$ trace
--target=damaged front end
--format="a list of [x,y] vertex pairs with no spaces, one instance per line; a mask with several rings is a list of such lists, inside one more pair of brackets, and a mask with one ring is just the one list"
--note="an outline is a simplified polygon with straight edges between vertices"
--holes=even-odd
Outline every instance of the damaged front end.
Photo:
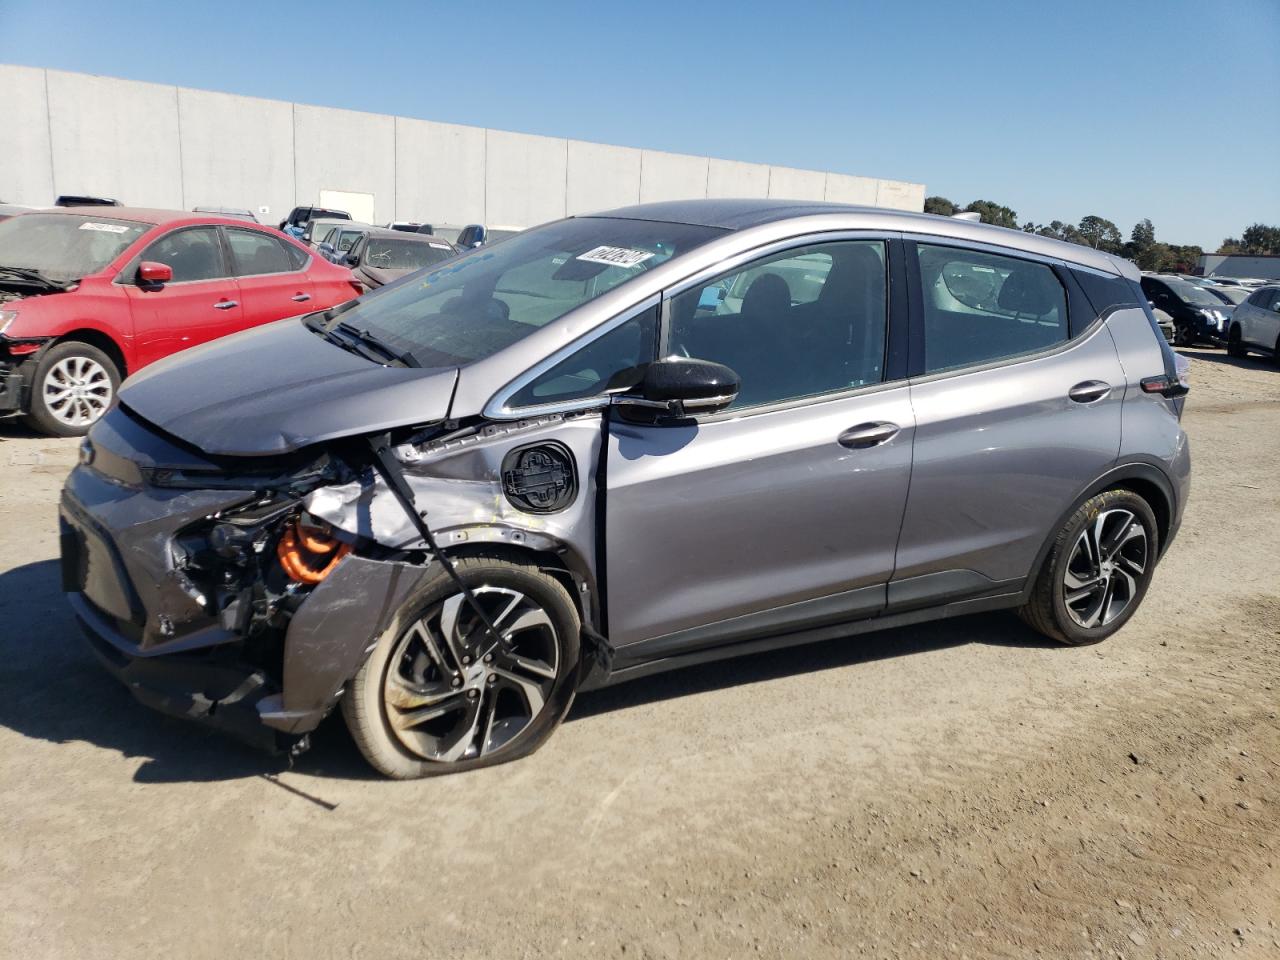
[[384,435],[384,446],[437,536],[434,552],[377,468],[376,449],[365,436],[332,441],[274,457],[213,457],[161,431],[120,405],[96,425],[64,490],[61,507],[63,580],[76,615],[99,658],[143,703],[173,715],[200,721],[268,749],[296,749],[332,708],[384,632],[399,627],[398,616],[441,552],[514,550],[554,571],[577,598],[586,624],[596,623],[592,585],[596,513],[592,477],[600,442],[599,417],[554,417],[508,424],[441,424]]

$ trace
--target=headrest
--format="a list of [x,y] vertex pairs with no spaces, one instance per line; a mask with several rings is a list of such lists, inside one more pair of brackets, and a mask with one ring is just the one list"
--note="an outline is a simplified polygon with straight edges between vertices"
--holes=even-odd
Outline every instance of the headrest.
[[1043,267],[1026,266],[1018,268],[1011,272],[1002,285],[997,300],[999,306],[1003,309],[1019,314],[1042,317],[1050,313],[1062,303],[1062,293],[1060,284],[1047,269]]
[[789,286],[781,276],[773,273],[764,273],[753,280],[743,299],[740,315],[748,316],[770,316],[781,317],[791,308],[791,298]]

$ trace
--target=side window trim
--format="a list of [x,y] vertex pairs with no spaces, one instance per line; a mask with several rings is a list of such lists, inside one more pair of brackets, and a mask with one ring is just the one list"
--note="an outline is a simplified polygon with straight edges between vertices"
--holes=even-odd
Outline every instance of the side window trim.
[[533,365],[494,394],[484,407],[483,416],[493,420],[513,420],[558,413],[578,412],[604,408],[609,404],[608,396],[598,396],[519,407],[508,407],[508,401],[523,388],[556,365],[610,332],[647,311],[658,307],[661,295],[655,293],[621,312]]

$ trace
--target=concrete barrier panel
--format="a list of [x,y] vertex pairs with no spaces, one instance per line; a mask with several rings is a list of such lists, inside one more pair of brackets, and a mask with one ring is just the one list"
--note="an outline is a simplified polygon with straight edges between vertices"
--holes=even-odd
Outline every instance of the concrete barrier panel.
[[440,224],[462,225],[485,222],[485,132],[483,128],[396,117],[396,203],[394,219]]
[[707,194],[708,158],[648,150],[644,150],[641,168],[640,199],[643,203],[672,200],[704,198]]
[[766,198],[769,194],[769,169],[766,165],[712,158],[709,161],[707,196],[711,198]]
[[295,204],[321,203],[320,190],[330,190],[373,195],[374,222],[386,222],[392,219],[396,208],[395,145],[395,124],[392,116],[296,104],[294,108]]
[[876,206],[879,181],[871,178],[828,173],[826,183],[826,201],[871,206]]
[[491,226],[507,226],[530,227],[566,216],[566,161],[567,145],[566,140],[493,130],[486,130],[486,168],[487,178],[486,223]]
[[597,212],[639,203],[642,150],[570,140],[567,145],[567,211],[569,215]]
[[820,201],[825,199],[826,173],[776,166],[771,166],[768,197],[799,200],[815,200]]
[[3,135],[0,141],[0,202],[46,207],[56,199],[50,165],[51,157],[46,102],[45,69],[0,65],[0,115],[3,119]]
[[925,195],[925,185],[891,180],[879,180],[876,204],[881,207],[919,212],[923,210]]
[[[205,206],[243,207],[250,210],[264,223],[274,224],[285,218],[294,204],[293,115],[290,103],[181,88],[177,91],[184,207]],[[261,205],[269,208],[268,214],[259,215]]]
[[49,70],[46,74],[54,192],[111,196],[131,206],[185,210],[181,171],[176,87]]

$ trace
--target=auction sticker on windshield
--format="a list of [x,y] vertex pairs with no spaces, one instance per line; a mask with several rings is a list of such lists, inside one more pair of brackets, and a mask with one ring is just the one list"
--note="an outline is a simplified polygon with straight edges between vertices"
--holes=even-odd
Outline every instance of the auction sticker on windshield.
[[602,245],[594,248],[578,256],[578,260],[628,268],[634,267],[656,255],[653,251],[648,251]]
[[124,225],[95,222],[85,222],[80,225],[78,229],[83,230],[90,230],[118,234],[126,232],[130,228]]

